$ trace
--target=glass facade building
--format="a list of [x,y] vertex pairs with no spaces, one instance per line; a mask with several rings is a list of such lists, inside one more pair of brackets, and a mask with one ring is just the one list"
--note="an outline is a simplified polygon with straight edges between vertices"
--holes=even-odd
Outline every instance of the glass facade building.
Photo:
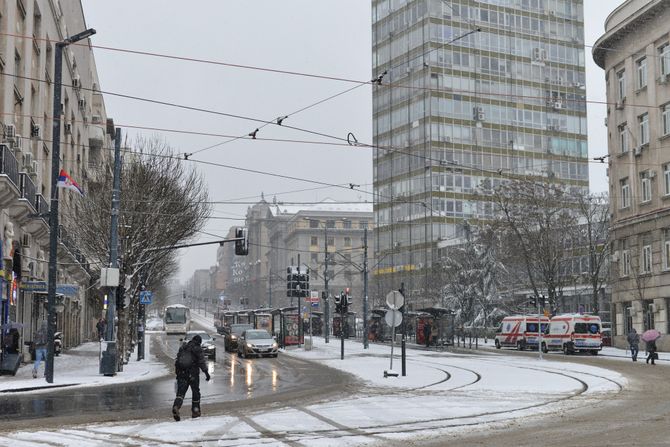
[[[437,246],[460,240],[463,221],[478,222],[493,219],[495,210],[488,196],[499,183],[517,177],[559,181],[581,189],[588,188],[587,138],[583,1],[577,0],[372,0],[372,57],[373,79],[382,78],[373,88],[374,181],[378,277],[403,275],[426,270],[437,257]],[[421,283],[416,281],[411,287],[421,289]]]

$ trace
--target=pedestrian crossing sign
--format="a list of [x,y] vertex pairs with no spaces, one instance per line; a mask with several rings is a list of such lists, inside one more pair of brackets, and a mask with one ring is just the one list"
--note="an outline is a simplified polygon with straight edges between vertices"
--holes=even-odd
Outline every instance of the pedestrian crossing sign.
[[152,292],[150,291],[141,291],[139,296],[140,300],[140,304],[145,304],[145,305],[153,303],[152,302]]

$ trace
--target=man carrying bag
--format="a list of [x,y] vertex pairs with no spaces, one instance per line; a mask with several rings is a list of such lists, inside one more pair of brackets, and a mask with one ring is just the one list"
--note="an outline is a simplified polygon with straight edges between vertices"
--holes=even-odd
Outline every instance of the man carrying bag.
[[181,346],[177,355],[175,362],[175,368],[177,384],[177,394],[172,409],[173,416],[176,421],[180,421],[180,416],[179,411],[182,405],[186,392],[190,386],[192,393],[192,419],[201,416],[200,404],[199,374],[201,369],[204,373],[207,381],[210,381],[210,375],[207,370],[207,366],[201,346],[202,339],[199,335],[195,335],[189,342]]

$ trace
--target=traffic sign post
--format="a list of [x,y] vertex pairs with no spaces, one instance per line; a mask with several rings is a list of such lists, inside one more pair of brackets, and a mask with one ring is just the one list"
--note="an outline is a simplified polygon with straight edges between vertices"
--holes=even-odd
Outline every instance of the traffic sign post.
[[145,305],[153,304],[152,303],[152,298],[153,296],[151,291],[140,291],[139,298],[139,303]]
[[[394,343],[395,345],[395,328],[401,324],[402,320],[402,313],[395,309],[391,309],[386,312],[385,317],[385,321],[392,329],[392,342],[390,362],[390,367],[388,371],[384,370],[384,377],[397,377],[398,373],[394,372],[393,369]],[[387,305],[389,302],[388,297],[392,294],[390,293],[387,297]]]

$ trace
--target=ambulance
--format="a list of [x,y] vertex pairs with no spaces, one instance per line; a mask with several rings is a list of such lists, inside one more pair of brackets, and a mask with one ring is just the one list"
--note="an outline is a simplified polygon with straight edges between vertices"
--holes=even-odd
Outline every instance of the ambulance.
[[565,355],[577,352],[589,352],[595,356],[602,348],[602,324],[599,316],[579,314],[564,314],[555,316],[550,321],[548,333],[543,341],[543,352],[561,350]]
[[[495,340],[495,346],[498,350],[503,347],[514,347],[520,350],[531,348],[537,349],[538,345],[538,315],[518,315],[505,317],[502,321],[496,333]],[[541,320],[542,331],[545,332],[549,324],[549,318],[542,315]]]

